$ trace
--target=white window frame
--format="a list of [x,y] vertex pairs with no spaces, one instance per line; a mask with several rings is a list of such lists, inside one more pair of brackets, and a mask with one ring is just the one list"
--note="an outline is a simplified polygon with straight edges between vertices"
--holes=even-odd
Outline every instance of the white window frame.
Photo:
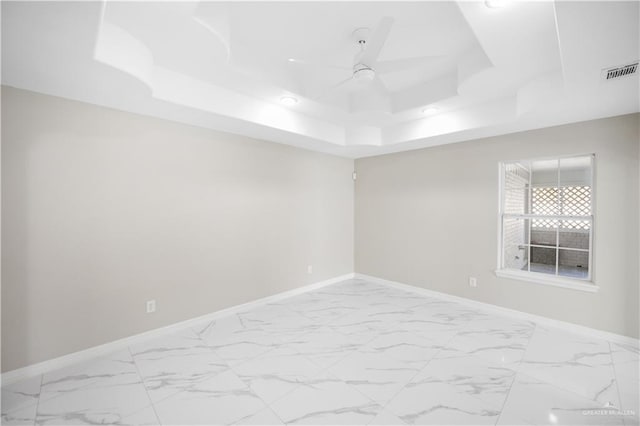
[[[596,179],[595,154],[591,153],[537,158],[523,160],[504,161],[499,163],[498,230],[498,247],[497,266],[495,273],[498,277],[507,278],[547,285],[589,292],[596,292],[600,289],[595,283],[593,266],[595,223],[595,203],[596,195],[595,186]],[[531,271],[524,271],[503,268],[504,262],[504,247],[503,222],[505,217],[529,219],[530,221],[541,216],[534,214],[508,214],[503,211],[505,202],[505,165],[510,163],[555,160],[559,162],[563,159],[591,156],[591,206],[590,225],[588,277],[584,279],[567,277]],[[576,216],[555,215],[557,216],[545,215],[545,218],[564,220],[576,219]],[[559,260],[558,245],[559,227],[556,236],[556,265]],[[529,189],[529,200],[531,200],[532,183],[530,172]],[[558,174],[557,187],[560,188],[560,167],[558,167]],[[531,259],[530,252],[531,246],[529,246],[528,263]],[[532,232],[530,225],[528,233]]]

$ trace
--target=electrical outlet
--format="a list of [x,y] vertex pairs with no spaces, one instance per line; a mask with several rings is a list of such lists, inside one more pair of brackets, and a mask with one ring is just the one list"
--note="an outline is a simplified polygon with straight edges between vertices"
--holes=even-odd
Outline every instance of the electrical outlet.
[[312,274],[313,272],[313,267],[312,265],[308,265],[307,268],[307,272],[308,274]]
[[152,313],[156,311],[156,301],[154,300],[150,300],[146,302],[146,313]]
[[469,277],[469,286],[474,288],[477,287],[477,281],[476,277]]

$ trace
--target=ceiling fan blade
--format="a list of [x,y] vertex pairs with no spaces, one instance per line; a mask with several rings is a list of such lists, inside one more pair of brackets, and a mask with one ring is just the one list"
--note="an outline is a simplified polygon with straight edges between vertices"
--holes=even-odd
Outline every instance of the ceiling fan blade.
[[330,94],[330,93],[343,86],[344,86],[353,81],[353,80],[352,76],[348,78],[343,80],[327,88],[320,94],[312,98],[312,100],[319,100],[325,97]]
[[365,45],[365,49],[359,61],[370,66],[375,63],[387,39],[394,21],[394,19],[390,17],[383,17],[374,32],[372,32],[371,36]]
[[338,66],[329,64],[321,63],[317,63],[305,60],[300,59],[290,58],[288,62],[301,65],[319,68],[329,68],[349,71],[353,73],[353,69],[350,67]]
[[434,63],[445,56],[424,56],[422,57],[406,58],[402,59],[377,62],[374,66],[376,72],[380,74],[400,71]]
[[378,77],[377,77],[373,80],[372,85],[373,89],[379,94],[383,96],[388,96],[389,92],[387,88],[380,78]]

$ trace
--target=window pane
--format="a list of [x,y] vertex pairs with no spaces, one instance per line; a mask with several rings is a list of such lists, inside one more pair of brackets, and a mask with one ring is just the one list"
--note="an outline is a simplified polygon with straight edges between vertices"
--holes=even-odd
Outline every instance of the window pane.
[[[563,225],[560,230],[559,237],[559,246],[562,248],[571,248],[589,250],[590,234],[588,230],[578,229],[565,225],[565,222],[575,222],[573,221],[562,221]],[[584,226],[588,226],[588,224]]]
[[504,182],[504,186],[506,190],[513,189],[521,189],[527,187],[529,183],[529,169],[527,165],[523,163],[506,163],[504,166],[505,177]]
[[[590,216],[592,213],[591,209],[592,165],[593,156],[587,156],[564,158],[560,159],[560,212],[562,215],[575,216]],[[591,224],[589,221],[579,220],[569,220],[561,222],[562,230],[589,230]]]
[[559,249],[559,263],[558,274],[562,276],[585,279],[588,278],[589,255],[588,252],[564,249]]
[[504,198],[504,212],[511,214],[523,214],[528,213],[529,185],[529,171],[527,166],[521,163],[509,163],[504,165],[504,183],[505,187]]
[[[560,198],[561,200],[561,214],[571,216],[591,216],[591,186],[566,186],[561,188]],[[581,221],[565,221],[562,225],[568,229],[589,229],[589,222]]]
[[552,274],[556,274],[556,257],[557,235],[558,228],[557,221],[553,221],[554,223],[544,227],[533,227],[531,231],[531,271]]
[[504,203],[504,212],[508,214],[524,214],[529,213],[528,208],[528,204],[529,193],[528,188],[523,188],[519,189],[513,189],[505,190]]
[[533,272],[538,272],[551,274],[555,274],[556,266],[556,248],[546,247],[531,247],[531,261],[530,270]]
[[592,187],[592,156],[587,156],[564,158],[560,158],[560,187]]
[[[556,215],[560,214],[558,183],[558,168],[559,160],[540,160],[532,161],[531,166],[532,180],[532,190],[531,213],[545,215]],[[533,223],[533,227],[543,228],[551,226],[557,226],[556,222],[542,221],[537,221]]]
[[[550,226],[543,228],[532,228],[531,233],[531,244],[536,245],[552,247],[556,247],[557,236],[556,234],[557,230],[557,226]],[[534,223],[539,219],[534,219],[533,221]]]
[[[532,214],[547,215],[556,215],[560,214],[559,201],[559,192],[557,187],[532,187]],[[534,227],[545,228],[558,225],[557,221],[547,219],[545,220],[537,220],[533,225]]]
[[528,257],[529,225],[530,219],[523,219],[518,218],[514,219],[504,219],[503,224],[503,246],[504,248],[503,267],[510,269],[527,269]]

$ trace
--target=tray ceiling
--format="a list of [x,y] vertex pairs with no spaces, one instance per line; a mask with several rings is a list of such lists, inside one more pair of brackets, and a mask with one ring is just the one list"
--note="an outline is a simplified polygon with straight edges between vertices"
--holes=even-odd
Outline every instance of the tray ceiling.
[[[485,2],[76,2],[2,2],[2,84],[190,124],[212,128],[350,157],[374,155],[638,111],[638,74],[607,81],[602,77],[602,69],[638,61],[638,2],[504,2],[501,8]],[[371,73],[354,74],[354,68],[370,68]],[[374,60],[369,51],[379,44]]]

